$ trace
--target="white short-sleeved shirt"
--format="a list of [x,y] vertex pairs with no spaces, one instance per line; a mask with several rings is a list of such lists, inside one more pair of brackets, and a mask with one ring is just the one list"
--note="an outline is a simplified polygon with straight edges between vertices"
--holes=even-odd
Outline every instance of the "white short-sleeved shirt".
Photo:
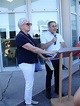
[[[56,32],[57,42],[56,40],[56,45],[54,45],[54,43],[49,46],[46,50],[48,51],[59,50],[61,47],[61,42],[65,42],[64,41],[61,35],[57,33]],[[45,44],[51,41],[54,37],[54,35],[49,31],[45,31],[47,32],[42,32],[44,33],[40,36],[40,40],[42,44]]]

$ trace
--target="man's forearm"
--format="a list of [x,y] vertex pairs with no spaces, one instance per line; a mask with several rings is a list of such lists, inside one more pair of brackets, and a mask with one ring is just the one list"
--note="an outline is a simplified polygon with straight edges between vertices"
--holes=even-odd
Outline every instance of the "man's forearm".
[[63,48],[67,47],[65,43],[66,42],[62,42],[62,46]]
[[44,49],[46,49],[52,44],[54,43],[51,41],[45,44],[41,44],[41,48]]

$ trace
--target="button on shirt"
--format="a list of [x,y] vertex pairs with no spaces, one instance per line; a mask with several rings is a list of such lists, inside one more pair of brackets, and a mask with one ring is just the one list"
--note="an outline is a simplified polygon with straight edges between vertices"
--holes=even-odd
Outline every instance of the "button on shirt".
[[[61,35],[57,33],[56,34],[57,40],[55,46],[54,43],[49,46],[46,50],[48,51],[59,50],[61,47],[61,42],[65,42],[64,41]],[[49,31],[45,31],[47,32],[43,32],[43,33],[40,37],[41,43],[44,44],[48,43],[49,42],[54,38],[54,34],[53,34]]]

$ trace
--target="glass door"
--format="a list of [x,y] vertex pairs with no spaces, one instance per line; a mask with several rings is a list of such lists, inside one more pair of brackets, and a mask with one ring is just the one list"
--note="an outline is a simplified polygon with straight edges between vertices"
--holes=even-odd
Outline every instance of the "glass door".
[[11,39],[5,40],[7,39],[3,39],[1,40],[2,44],[1,47],[2,45],[2,53],[3,63],[3,67],[17,66],[17,62],[16,51],[15,39]]
[[1,46],[2,56],[1,54],[2,58],[2,62],[1,63],[2,67],[11,67],[15,66],[14,67],[18,66],[16,54],[16,49],[15,38],[17,34],[19,31],[18,24],[17,26],[18,21],[20,18],[25,17],[26,19],[27,14],[26,16],[27,12],[27,6],[26,4],[27,0],[19,0],[21,1],[15,0],[2,0],[4,1],[0,1],[0,28],[1,36],[1,40],[0,44],[1,42]]

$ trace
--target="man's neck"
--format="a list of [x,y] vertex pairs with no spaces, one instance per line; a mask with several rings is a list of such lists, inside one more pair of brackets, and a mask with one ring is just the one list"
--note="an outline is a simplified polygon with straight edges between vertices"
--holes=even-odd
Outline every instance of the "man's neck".
[[50,33],[54,35],[54,32],[52,32],[49,30]]

